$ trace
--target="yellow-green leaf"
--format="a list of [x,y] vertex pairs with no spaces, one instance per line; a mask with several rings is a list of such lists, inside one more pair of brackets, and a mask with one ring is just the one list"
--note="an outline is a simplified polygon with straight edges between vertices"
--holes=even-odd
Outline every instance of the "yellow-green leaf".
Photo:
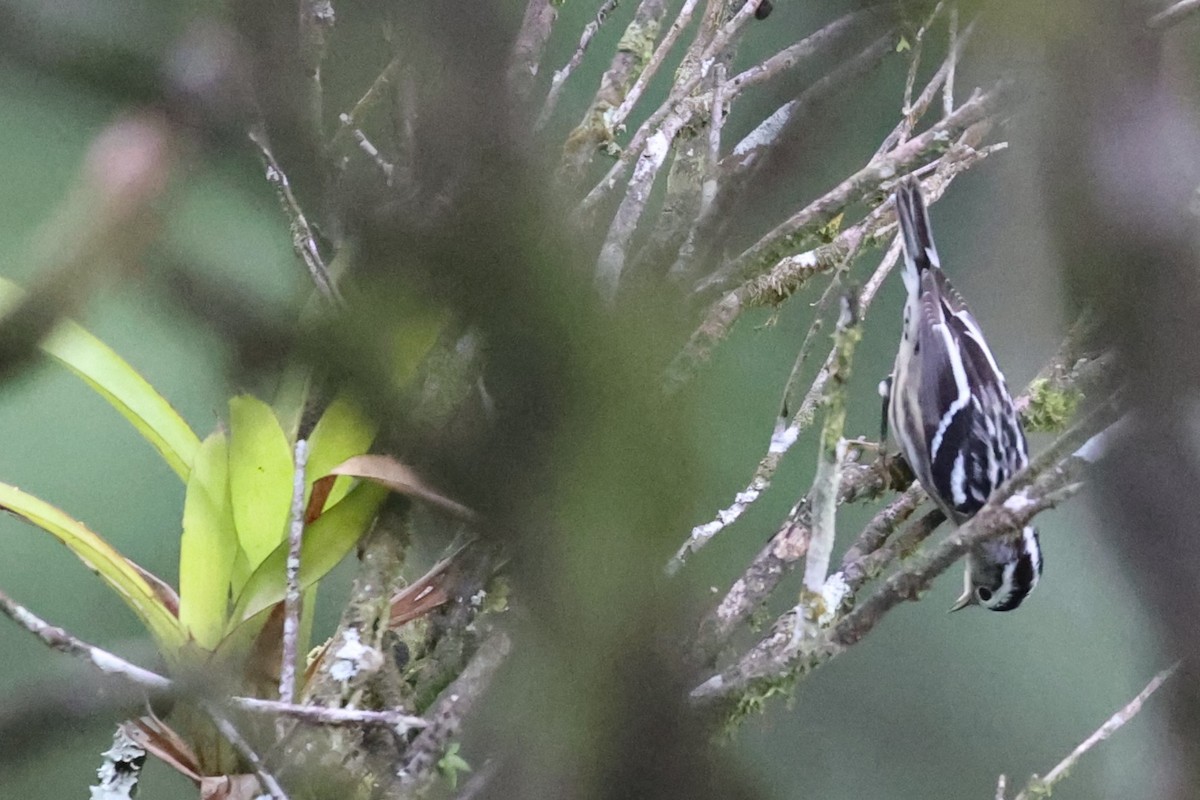
[[[314,481],[331,473],[334,468],[348,459],[366,452],[374,438],[377,428],[375,423],[363,413],[358,405],[345,396],[339,396],[328,407],[314,428],[309,438],[309,453],[306,470],[306,477],[309,493]],[[353,483],[351,477],[338,477],[322,508],[329,509],[345,496]]]
[[[323,577],[350,552],[369,526],[387,493],[385,488],[365,481],[355,487],[339,504],[306,528],[302,543],[300,575],[301,588],[307,589]],[[258,567],[251,576],[237,601],[230,625],[234,627],[285,598],[287,543],[283,542]]]
[[234,561],[239,548],[229,495],[228,450],[225,435],[217,431],[203,442],[194,459],[185,500],[179,571],[180,599],[180,621],[201,647],[211,650],[216,646],[225,627]]
[[182,628],[160,595],[129,561],[100,537],[56,507],[7,484],[0,483],[0,507],[12,512],[52,535],[64,544],[116,592],[136,614],[156,640],[164,654],[169,656],[177,652],[184,640]]
[[286,437],[270,406],[255,397],[243,395],[230,399],[229,483],[231,502],[238,540],[253,570],[283,541],[289,517],[293,482],[293,456]]
[[[178,413],[147,381],[109,347],[76,323],[65,320],[41,345],[42,350],[78,376],[122,414],[161,455],[167,463],[183,480],[187,480],[193,457],[200,443],[199,438]],[[24,291],[12,283],[0,278],[0,305],[7,306],[19,300]]]

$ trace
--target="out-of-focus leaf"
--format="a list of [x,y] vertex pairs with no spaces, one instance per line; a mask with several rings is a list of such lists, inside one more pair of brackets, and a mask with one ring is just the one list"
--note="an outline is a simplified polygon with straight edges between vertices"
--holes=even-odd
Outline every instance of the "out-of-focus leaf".
[[231,504],[239,542],[251,568],[256,568],[283,540],[289,517],[293,482],[293,459],[290,446],[270,406],[254,397],[243,395],[230,399],[229,479]]
[[[300,582],[302,588],[306,589],[322,578],[350,552],[369,526],[386,495],[385,488],[372,483],[362,483],[356,487],[336,506],[323,515],[305,530],[301,553]],[[284,541],[253,572],[237,601],[229,625],[236,626],[282,600],[285,594],[285,570],[288,547]]]
[[[167,463],[183,480],[187,480],[193,457],[200,443],[199,438],[178,413],[147,381],[109,347],[75,322],[65,321],[41,343],[41,349],[83,380],[123,415],[162,456]],[[18,301],[24,291],[11,282],[0,279],[0,306],[7,307]]]
[[239,548],[229,496],[228,449],[225,435],[217,431],[204,441],[194,460],[184,506],[179,575],[181,601],[180,621],[201,647],[210,650],[215,647],[225,627],[234,561]]
[[351,458],[331,470],[330,474],[362,478],[385,487],[394,492],[428,503],[464,520],[473,521],[479,517],[474,511],[462,504],[447,497],[426,484],[412,469],[389,456],[379,455],[363,455]]
[[179,622],[155,589],[142,576],[143,570],[135,566],[100,537],[59,509],[8,484],[0,483],[0,507],[12,512],[56,537],[102,578],[129,606],[152,634],[166,655],[176,652],[185,640]]
[[[364,415],[356,403],[344,396],[339,396],[327,408],[314,428],[309,438],[309,453],[306,470],[306,479],[311,493],[314,481],[329,474],[338,465],[350,458],[364,453],[374,439],[377,427],[373,420]],[[347,494],[353,482],[350,477],[341,477],[336,480],[323,504],[324,509],[331,508]]]

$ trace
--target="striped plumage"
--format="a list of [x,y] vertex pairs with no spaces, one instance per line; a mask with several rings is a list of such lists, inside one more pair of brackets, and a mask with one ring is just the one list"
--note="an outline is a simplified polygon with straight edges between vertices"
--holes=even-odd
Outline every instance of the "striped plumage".
[[[899,184],[894,198],[902,234],[905,259],[903,278],[908,294],[904,310],[904,326],[888,394],[888,420],[902,452],[923,487],[955,524],[962,524],[983,506],[992,492],[1028,463],[1026,440],[1005,381],[977,323],[960,294],[950,284],[940,267],[919,182],[912,176]],[[953,610],[973,603],[997,611],[1014,610],[1035,587],[1043,566],[1037,531],[1030,525],[1022,531],[987,541],[968,555],[965,592]]]

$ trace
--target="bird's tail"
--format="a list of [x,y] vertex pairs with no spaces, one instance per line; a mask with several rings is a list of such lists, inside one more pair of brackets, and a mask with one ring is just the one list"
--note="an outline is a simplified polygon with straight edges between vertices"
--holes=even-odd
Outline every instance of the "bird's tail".
[[909,176],[900,182],[895,191],[895,205],[901,231],[907,271],[913,277],[919,276],[923,271],[931,267],[941,267],[932,235],[926,204],[922,195],[919,182],[914,176]]

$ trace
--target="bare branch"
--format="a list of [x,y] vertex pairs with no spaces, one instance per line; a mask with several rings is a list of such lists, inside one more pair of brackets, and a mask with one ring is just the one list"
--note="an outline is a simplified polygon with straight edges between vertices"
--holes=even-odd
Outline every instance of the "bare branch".
[[463,720],[486,690],[499,667],[506,659],[511,649],[511,640],[505,632],[495,631],[482,643],[472,659],[453,682],[445,689],[427,713],[430,723],[412,742],[407,750],[404,766],[399,772],[399,784],[409,787],[423,787],[434,777],[437,763],[442,756],[447,744],[460,730]]
[[552,0],[529,0],[521,27],[514,45],[508,70],[508,85],[518,100],[523,100],[529,96],[539,69],[544,50],[558,13],[556,3]]
[[706,45],[698,40],[684,60],[695,65],[676,81],[667,99],[638,129],[613,166],[604,177],[581,201],[575,215],[575,222],[580,225],[601,201],[614,189],[631,164],[640,157],[653,136],[672,127],[676,130],[690,121],[698,106],[690,95],[710,73],[711,69],[734,42],[741,29],[753,16],[759,0],[746,0],[739,9]]
[[638,161],[624,197],[612,221],[597,262],[595,279],[601,298],[610,303],[615,300],[621,275],[625,266],[629,246],[650,195],[654,182],[670,150],[671,144],[690,115],[674,115],[651,137],[648,145]]
[[584,27],[578,46],[571,58],[565,66],[554,73],[543,107],[536,122],[535,129],[541,129],[548,121],[555,109],[566,81],[581,62],[593,38],[610,15],[620,5],[620,0],[606,0],[596,12],[595,18]]
[[733,277],[753,275],[792,251],[810,232],[827,223],[850,203],[861,199],[869,192],[878,190],[881,183],[895,177],[916,163],[923,155],[955,138],[996,111],[1004,88],[998,86],[986,93],[978,93],[965,103],[952,115],[884,156],[876,158],[836,187],[777,226],[734,260],[714,278],[704,281],[698,290],[706,290]]
[[648,61],[668,4],[665,0],[641,0],[635,11],[633,19],[626,28],[618,44],[618,50],[580,124],[570,133],[564,146],[559,175],[566,182],[573,185],[582,177],[596,150],[606,144],[613,153],[616,149],[615,140],[616,132],[609,120],[610,113],[622,103],[629,89]]
[[[894,214],[889,203],[876,208],[857,224],[845,230],[830,242],[803,253],[782,258],[764,274],[750,279],[727,293],[710,307],[704,320],[665,371],[664,388],[669,394],[682,386],[709,357],[717,344],[726,337],[743,311],[750,307],[778,304],[797,291],[814,275],[829,272],[843,264],[849,255],[879,244],[890,238],[889,226],[894,225]],[[938,170],[937,180],[928,182],[927,194],[936,198],[956,176],[1005,145],[1001,143],[987,148],[975,149],[978,142],[987,132],[991,122],[985,120],[969,128],[941,158],[926,167]],[[721,279],[713,277],[702,283],[705,287]]]
[[301,0],[299,11],[299,27],[301,39],[300,53],[308,81],[307,92],[307,103],[310,124],[316,141],[323,143],[325,139],[323,129],[323,94],[321,70],[326,51],[326,36],[335,23],[335,13],[331,0]]
[[[1123,708],[1112,716],[1098,729],[1089,736],[1043,777],[1033,775],[1014,800],[1031,800],[1049,796],[1053,789],[1088,751],[1111,736],[1139,713],[1146,700],[1175,672],[1179,665],[1175,664],[1157,674],[1140,693]],[[1001,796],[1003,790],[998,788],[997,797]],[[1003,776],[1001,776],[1001,786],[1003,786]]]
[[[113,676],[155,695],[174,696],[177,692],[176,683],[159,674],[136,665],[108,651],[85,642],[40,618],[0,591],[0,612],[43,641],[50,648],[89,662],[103,674]],[[300,705],[257,698],[233,696],[222,701],[232,707],[249,713],[272,716],[283,715],[313,724],[330,725],[372,725],[387,726],[402,732],[425,726],[425,719],[395,711],[373,711]]]
[[[950,73],[951,60],[959,58],[974,32],[977,21],[973,19],[958,36],[954,47],[916,99],[910,103],[907,93],[902,111],[902,118],[895,129],[886,137],[875,154],[877,159],[901,143],[907,141],[915,125],[927,112],[938,92],[942,88]],[[914,68],[910,73],[910,78],[915,80],[915,63]]]
[[328,301],[339,306],[343,303],[342,297],[319,251],[314,232],[292,191],[289,180],[276,160],[268,142],[265,131],[261,126],[255,126],[250,131],[249,138],[256,146],[266,170],[266,178],[275,190],[281,205],[290,222],[293,250],[307,268],[318,293]]
[[765,119],[739,142],[721,165],[728,178],[744,182],[746,173],[759,167],[765,154],[785,140],[787,131],[804,119],[814,106],[851,84],[854,80],[875,68],[892,49],[893,34],[889,31],[852,57],[844,61],[806,89],[798,96],[782,106]]
[[930,553],[892,575],[870,598],[833,623],[825,634],[814,641],[794,635],[800,622],[792,611],[777,620],[770,634],[731,667],[695,688],[691,696],[698,702],[705,703],[738,695],[760,681],[776,679],[800,671],[809,671],[862,640],[891,609],[907,600],[915,600],[941,574],[981,541],[1020,529],[1042,510],[1055,506],[1076,493],[1081,486],[1077,479],[1088,460],[1072,453],[1085,440],[1112,424],[1116,411],[1111,398],[1061,436],[1029,466],[992,495],[978,514],[942,541]]
[[621,127],[635,104],[637,103],[649,82],[662,64],[685,27],[690,23],[698,0],[686,0],[679,13],[620,105],[611,114],[611,124],[615,130]]
[[870,13],[865,11],[855,11],[841,17],[763,61],[747,69],[730,79],[728,83],[728,93],[731,100],[739,96],[742,91],[765,84],[777,77],[836,47],[849,36],[858,32],[863,23],[870,19]]
[[396,56],[384,68],[349,112],[339,115],[340,125],[331,139],[330,149],[335,150],[344,145],[347,137],[362,127],[368,115],[386,96],[392,84],[400,75],[402,68],[402,60]]
[[847,445],[843,436],[846,416],[845,398],[856,346],[862,335],[862,319],[856,298],[844,298],[834,337],[833,360],[821,402],[825,409],[825,419],[822,427],[819,448],[820,454],[811,492],[813,521],[804,574],[804,589],[812,595],[819,597],[826,581],[834,544],[836,513]]
[[229,719],[213,704],[209,702],[200,703],[223,738],[234,748],[256,776],[262,789],[274,800],[289,800],[288,796],[272,773],[268,770],[262,759]]
[[1152,16],[1147,22],[1147,26],[1152,29],[1161,30],[1176,24],[1184,19],[1200,10],[1200,0],[1180,0],[1162,11]]
[[[765,455],[760,461],[747,487],[736,495],[732,504],[718,512],[713,520],[695,527],[666,568],[669,574],[679,569],[690,554],[699,550],[716,535],[739,519],[746,510],[770,488],[775,473],[784,455],[813,420],[817,405],[829,379],[836,369],[837,351],[836,345],[830,351],[808,391],[789,421],[784,416],[776,425]],[[864,318],[884,278],[894,266],[900,253],[898,239],[876,270],[858,298],[858,314]]]
[[[280,673],[279,698],[286,703],[294,703],[296,696],[297,642],[299,634],[302,594],[299,579],[301,556],[301,545],[305,522],[305,473],[308,455],[308,442],[300,438],[294,446],[293,487],[286,567],[286,587],[282,641],[282,661]],[[281,739],[284,731],[280,728]]]
[[947,73],[944,85],[943,100],[943,115],[947,117],[952,116],[954,109],[954,86],[957,62],[960,49],[958,43],[958,26],[959,22],[957,5],[951,7],[948,26],[949,44],[949,53],[946,60],[947,68]]

